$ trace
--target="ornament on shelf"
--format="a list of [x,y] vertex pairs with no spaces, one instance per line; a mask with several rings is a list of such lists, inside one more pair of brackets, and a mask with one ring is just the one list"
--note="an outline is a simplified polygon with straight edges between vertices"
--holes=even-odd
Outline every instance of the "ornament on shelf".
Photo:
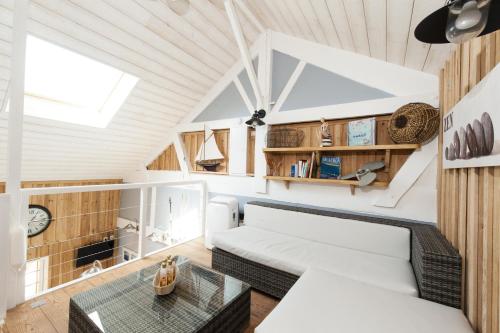
[[324,147],[328,147],[333,145],[332,136],[332,135],[330,131],[329,125],[325,120],[324,118],[321,118],[321,123],[319,131],[320,132],[321,140],[321,146]]

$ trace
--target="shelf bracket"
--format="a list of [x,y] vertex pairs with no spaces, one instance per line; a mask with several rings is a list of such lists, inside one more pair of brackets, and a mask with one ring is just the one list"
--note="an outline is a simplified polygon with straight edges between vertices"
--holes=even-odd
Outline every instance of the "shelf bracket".
[[356,187],[355,185],[349,185],[350,187],[351,195],[355,195],[355,191]]
[[388,172],[390,168],[391,158],[391,150],[389,149],[387,149],[385,153],[385,157],[384,162],[385,166],[384,171],[387,172]]
[[288,181],[284,181],[285,188],[288,190],[290,185],[290,182]]

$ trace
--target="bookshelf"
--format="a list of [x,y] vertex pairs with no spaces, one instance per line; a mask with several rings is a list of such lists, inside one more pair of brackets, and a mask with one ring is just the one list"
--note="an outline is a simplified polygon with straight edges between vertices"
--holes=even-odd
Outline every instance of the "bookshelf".
[[[358,146],[347,146],[346,125],[351,119],[330,120],[329,124],[333,135],[334,146],[326,147],[321,147],[317,131],[321,122],[314,122],[272,125],[272,128],[295,128],[304,132],[305,137],[300,147],[288,148],[264,148],[263,151],[268,165],[279,166],[269,171],[264,178],[271,181],[284,182],[287,190],[291,183],[316,184],[339,186],[348,186],[351,190],[351,194],[355,194],[355,189],[360,186],[358,180],[321,179],[319,169],[322,156],[333,156],[341,158],[341,171],[342,175],[354,172],[367,162],[376,161],[384,161],[386,167],[378,171],[376,181],[368,186],[378,188],[383,188],[388,186],[395,175],[404,164],[413,151],[421,147],[417,144],[396,144],[390,139],[387,130],[389,115],[376,116],[376,131],[376,145]],[[316,165],[316,171],[308,178],[290,177],[290,166],[301,160],[312,160],[313,152]]]

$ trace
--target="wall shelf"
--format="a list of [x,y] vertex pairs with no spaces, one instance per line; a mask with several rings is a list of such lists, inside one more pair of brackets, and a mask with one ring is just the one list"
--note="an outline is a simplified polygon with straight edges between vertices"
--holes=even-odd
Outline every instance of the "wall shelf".
[[[343,186],[350,187],[351,194],[355,194],[355,188],[360,187],[357,179],[346,180],[334,179],[320,179],[321,172],[320,167],[322,156],[335,156],[341,158],[341,169],[342,175],[354,173],[365,164],[374,161],[384,161],[385,168],[378,170],[376,181],[367,186],[373,188],[383,188],[388,186],[396,174],[412,153],[420,148],[420,144],[396,144],[390,136],[388,131],[390,120],[390,115],[375,115],[376,131],[373,136],[377,144],[360,146],[348,146],[349,122],[357,119],[351,118],[328,120],[328,124],[334,146],[321,147],[321,138],[319,130],[322,123],[318,121],[309,122],[271,125],[271,129],[294,129],[303,133],[299,147],[263,148],[263,152],[265,156],[268,169],[267,174],[264,178],[271,181],[283,181],[288,189],[290,183],[321,184],[328,186]],[[306,160],[314,163],[313,173],[310,178],[300,178],[290,177],[291,166],[301,160]]]
[[[321,155],[325,153],[334,152],[343,152],[348,154],[369,153],[369,152],[381,154],[386,166],[383,172],[388,173],[391,165],[391,159],[392,151],[415,150],[420,148],[420,144],[384,144],[382,145],[354,146],[308,147],[282,148],[264,148],[263,151],[266,155],[266,159],[272,156],[282,156],[290,154],[305,154],[316,153],[315,161],[316,165],[320,164]],[[355,188],[359,186],[359,182],[355,180],[325,179],[317,178],[303,178],[284,176],[264,176],[265,179],[273,181],[283,181],[288,190],[290,182],[318,184],[341,185],[350,186],[351,194],[355,195]],[[388,181],[376,181],[368,186],[375,187],[388,187],[390,180]]]
[[284,148],[264,148],[263,151],[265,153],[305,153],[320,152],[343,151],[364,151],[387,150],[414,150],[420,148],[420,144],[394,144],[390,145],[378,145],[356,146],[342,146],[320,147],[306,147]]
[[[289,182],[306,183],[325,184],[340,185],[351,186],[351,193],[354,194],[354,190],[360,183],[356,180],[347,180],[333,179],[311,178],[288,177],[278,176],[265,176],[264,178],[268,180],[279,181],[283,181],[287,189],[289,188]],[[377,187],[383,187],[381,188],[387,187],[389,183],[380,181],[376,181],[368,186]]]

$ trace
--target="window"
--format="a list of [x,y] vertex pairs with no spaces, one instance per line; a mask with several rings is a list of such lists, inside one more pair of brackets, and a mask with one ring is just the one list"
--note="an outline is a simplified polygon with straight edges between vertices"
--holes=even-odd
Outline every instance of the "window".
[[117,69],[32,36],[27,37],[25,88],[25,115],[102,128],[105,128],[126,99],[137,82],[138,78]]
[[28,261],[26,265],[25,286],[25,295],[26,299],[29,299],[35,297],[48,288],[48,270],[49,258],[48,256],[29,261]]

